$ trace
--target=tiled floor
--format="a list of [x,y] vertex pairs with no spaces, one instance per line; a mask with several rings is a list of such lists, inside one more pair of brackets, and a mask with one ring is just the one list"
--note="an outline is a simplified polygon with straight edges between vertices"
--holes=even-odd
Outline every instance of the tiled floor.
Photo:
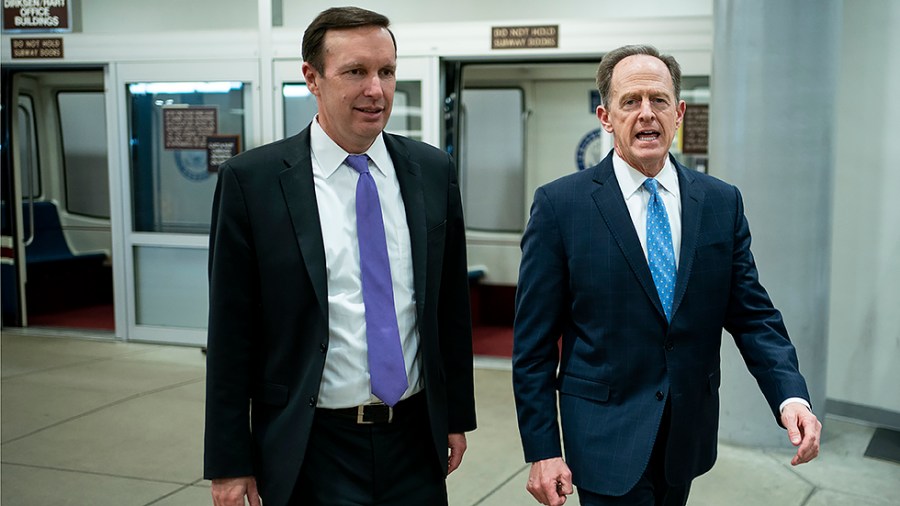
[[[38,330],[26,334],[4,331],[0,348],[2,359],[0,455],[0,501],[4,506],[103,505],[125,506],[132,505],[198,506],[211,504],[208,482],[201,480],[204,380],[204,358],[199,349],[43,336]],[[757,450],[721,444],[715,469],[695,481],[689,505],[794,506],[883,506],[900,504],[900,465],[863,457],[873,429],[830,418],[826,420],[823,453],[815,463],[791,469],[789,450]],[[480,361],[476,376],[479,428],[469,436],[469,450],[460,469],[449,478],[450,502],[453,506],[503,506],[536,504],[524,490],[528,469],[521,459],[507,361]]]

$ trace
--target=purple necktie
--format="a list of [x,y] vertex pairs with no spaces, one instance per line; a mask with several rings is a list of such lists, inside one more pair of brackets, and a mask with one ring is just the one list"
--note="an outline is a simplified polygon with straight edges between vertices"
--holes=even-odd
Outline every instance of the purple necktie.
[[369,170],[367,155],[351,155],[345,160],[359,175],[356,192],[357,233],[359,246],[361,279],[365,314],[369,368],[372,393],[388,405],[393,406],[400,400],[408,385],[393,296],[392,280],[382,215],[376,184]]

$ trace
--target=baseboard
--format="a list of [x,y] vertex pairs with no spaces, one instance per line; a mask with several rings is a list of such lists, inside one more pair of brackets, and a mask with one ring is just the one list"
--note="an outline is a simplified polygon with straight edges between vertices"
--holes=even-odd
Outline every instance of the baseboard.
[[831,399],[826,399],[825,412],[830,415],[834,415],[860,421],[878,427],[883,427],[895,430],[900,430],[900,413],[884,409]]

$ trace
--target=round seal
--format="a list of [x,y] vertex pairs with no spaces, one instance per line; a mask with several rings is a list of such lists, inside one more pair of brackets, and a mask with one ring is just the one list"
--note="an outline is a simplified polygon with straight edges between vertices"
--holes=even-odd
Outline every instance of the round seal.
[[603,151],[603,141],[602,136],[605,130],[598,128],[588,132],[583,136],[578,145],[576,152],[576,163],[579,171],[595,165],[601,161],[607,155]]
[[202,181],[208,179],[211,173],[208,171],[207,154],[204,150],[176,150],[174,153],[176,164],[179,171],[186,179],[193,181]]

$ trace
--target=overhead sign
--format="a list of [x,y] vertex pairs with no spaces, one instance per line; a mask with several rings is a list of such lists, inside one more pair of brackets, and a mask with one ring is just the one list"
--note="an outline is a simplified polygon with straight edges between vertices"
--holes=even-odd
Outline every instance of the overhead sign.
[[60,59],[64,57],[63,46],[63,39],[59,37],[54,38],[12,38],[11,43],[12,59]]
[[540,26],[526,26],[492,27],[492,49],[522,49],[545,48],[558,48],[558,39],[559,29],[558,25],[544,25]]
[[9,32],[71,32],[71,0],[3,0],[3,30]]

